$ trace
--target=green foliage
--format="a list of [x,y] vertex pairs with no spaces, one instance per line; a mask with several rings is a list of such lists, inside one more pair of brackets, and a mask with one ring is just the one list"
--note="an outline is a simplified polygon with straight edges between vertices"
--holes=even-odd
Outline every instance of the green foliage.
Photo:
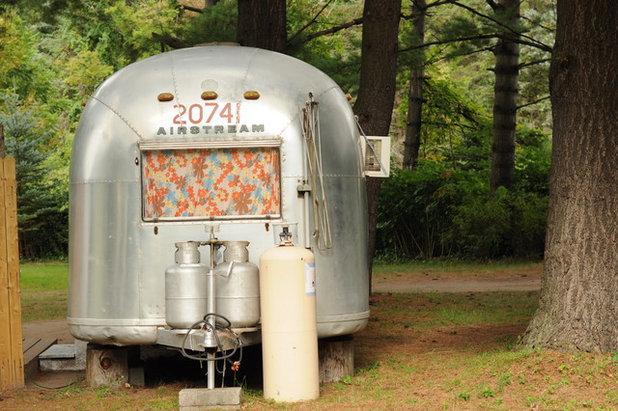
[[108,17],[112,28],[122,39],[122,44],[125,48],[124,52],[132,62],[157,53],[161,51],[160,46],[153,38],[153,33],[170,34],[174,32],[177,13],[175,6],[176,1],[166,0],[141,0],[138,5],[131,1],[121,0],[113,0],[104,10],[104,14]]
[[361,35],[361,26],[354,26],[330,35],[322,36],[307,40],[309,35],[349,22],[354,19],[362,17],[362,2],[341,0],[332,2],[318,15],[320,11],[327,2],[323,0],[319,1],[307,0],[289,0],[287,10],[289,48],[287,53],[317,67],[333,78],[344,91],[355,95],[358,90],[360,63]]
[[0,112],[0,124],[4,125],[7,153],[16,159],[17,196],[18,208],[18,224],[20,252],[23,258],[31,259],[45,257],[58,257],[65,256],[68,250],[68,213],[66,191],[56,189],[58,182],[48,180],[49,168],[46,164],[46,156],[42,149],[47,136],[45,132],[37,129],[37,125],[31,114],[13,102],[9,104],[7,112]]
[[44,70],[40,70],[44,57],[37,53],[36,46],[40,40],[38,33],[34,30],[16,13],[11,10],[0,14],[0,37],[1,41],[0,52],[0,90],[11,90],[23,98],[45,98],[53,93],[53,78]]
[[[477,100],[473,100],[460,84],[452,82],[447,71],[441,71],[434,67],[429,72],[424,84],[422,143],[417,167],[414,171],[394,170],[390,178],[383,183],[380,201],[376,245],[378,258],[393,259],[452,257],[487,259],[506,257],[523,257],[540,258],[543,253],[548,190],[548,179],[551,146],[546,134],[530,127],[520,126],[517,133],[516,156],[516,183],[510,191],[500,188],[491,199],[488,186],[491,150],[491,119]],[[404,98],[398,109],[398,126],[404,127],[408,101]]]
[[[540,256],[548,191],[550,102],[543,99],[547,94],[548,52],[526,46],[521,46],[520,104],[542,100],[518,111],[515,187],[489,200],[487,185],[491,144],[491,107],[493,92],[493,55],[489,50],[496,38],[480,38],[497,32],[499,27],[490,20],[450,3],[428,9],[425,40],[442,44],[399,54],[399,94],[393,130],[397,136],[405,129],[409,64],[425,63],[421,164],[414,172],[395,171],[384,186],[378,235],[378,252],[382,257],[401,258],[460,256],[491,258],[498,256]],[[54,256],[66,252],[68,174],[72,139],[84,104],[100,83],[113,72],[137,60],[170,49],[154,34],[179,38],[189,44],[236,41],[237,0],[222,0],[198,14],[181,9],[175,0],[45,0],[9,0],[0,5],[0,121],[5,123],[10,150],[18,155],[20,178],[20,229],[22,250],[28,258]],[[287,0],[288,53],[323,70],[353,96],[358,90],[362,26],[356,25],[312,39],[313,35],[362,17],[363,2],[354,0]],[[521,4],[522,23],[517,29],[547,44],[552,44],[556,5],[546,0],[535,0]],[[400,20],[400,49],[417,44],[419,40],[412,30],[410,18]],[[471,0],[464,3],[483,14],[496,16],[484,0]],[[402,15],[410,15],[412,0],[403,0]],[[450,40],[476,35],[482,37],[465,42]]]
[[68,174],[72,141],[83,106],[99,84],[115,70],[129,63],[160,51],[162,45],[153,39],[152,33],[173,34],[177,27],[177,10],[173,1],[163,0],[151,0],[140,2],[113,0],[100,1],[82,0],[56,0],[39,4],[30,0],[16,0],[14,6],[7,5],[0,12],[0,58],[3,62],[0,72],[0,121],[5,127],[8,153],[17,158],[20,249],[23,258],[45,258],[66,256],[68,224]]
[[[490,199],[487,170],[453,168],[451,164],[441,161],[422,160],[416,170],[394,170],[390,178],[384,181],[380,199],[376,245],[377,255],[384,259],[397,259],[449,257],[462,257],[480,259],[490,259],[504,257],[517,257],[540,258],[543,254],[547,205],[547,195],[542,193],[519,191],[509,191],[500,187],[494,197]],[[522,186],[530,185],[523,181]]]
[[515,184],[514,189],[518,191],[531,192],[547,196],[549,193],[549,183],[548,178],[550,169],[551,151],[551,145],[548,135],[538,130],[524,127],[518,127],[516,136],[517,142],[515,156]]
[[187,22],[182,29],[182,38],[190,44],[196,44],[214,42],[236,42],[236,34],[237,9],[235,0],[221,0],[214,6],[205,8],[201,14],[191,18],[187,18]]

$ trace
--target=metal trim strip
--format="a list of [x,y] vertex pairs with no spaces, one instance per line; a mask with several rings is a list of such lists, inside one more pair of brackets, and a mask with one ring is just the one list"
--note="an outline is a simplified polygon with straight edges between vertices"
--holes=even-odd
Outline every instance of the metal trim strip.
[[260,147],[280,147],[282,144],[282,138],[262,138],[264,139],[255,138],[249,139],[244,138],[240,139],[212,140],[184,140],[180,139],[170,140],[156,140],[140,141],[138,144],[140,150],[145,151],[149,150],[180,149],[204,149],[213,148]]
[[323,316],[317,316],[317,323],[326,323],[333,322],[346,321],[363,320],[369,318],[370,312],[369,310],[362,312],[358,313],[346,314],[333,315]]

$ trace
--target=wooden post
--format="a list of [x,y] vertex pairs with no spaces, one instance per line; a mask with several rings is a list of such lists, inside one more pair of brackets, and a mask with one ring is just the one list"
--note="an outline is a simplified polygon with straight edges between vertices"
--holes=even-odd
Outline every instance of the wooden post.
[[342,336],[319,340],[319,369],[320,383],[325,383],[339,381],[341,378],[354,375],[354,341],[352,336]]
[[0,125],[0,184],[0,389],[24,387],[24,379],[21,310],[21,297],[19,277],[19,255],[17,225],[17,212],[15,166],[15,160],[10,157],[4,157],[4,138],[2,126]]
[[86,359],[86,380],[89,386],[94,387],[106,386],[116,388],[122,387],[128,380],[129,375],[128,358],[128,347],[104,346],[89,343],[87,346]]

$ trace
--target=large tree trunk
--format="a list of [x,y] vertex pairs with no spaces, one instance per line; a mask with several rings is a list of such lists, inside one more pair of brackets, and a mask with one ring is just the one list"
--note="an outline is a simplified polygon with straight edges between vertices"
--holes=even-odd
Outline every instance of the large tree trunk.
[[239,0],[237,5],[238,11],[237,40],[240,45],[261,48],[285,53],[287,36],[286,25],[286,0]]
[[[401,8],[401,0],[366,0],[364,5],[363,20],[360,86],[358,97],[353,109],[358,116],[361,126],[367,135],[388,135],[391,121],[396,85],[396,66],[398,43],[399,20]],[[367,178],[367,190],[369,217],[368,261],[371,276],[372,263],[375,246],[375,236],[377,221],[377,210],[381,179]]]
[[[408,102],[408,109],[406,127],[406,132],[404,145],[403,164],[403,169],[412,169],[416,166],[421,142],[422,111],[423,99],[423,90],[425,55],[423,49],[419,49],[417,53],[415,53],[414,60],[410,67],[410,80]],[[416,45],[421,45],[424,43],[426,8],[427,10],[426,0],[414,0],[412,9],[413,17],[413,25]]]
[[524,341],[528,346],[541,346],[567,351],[609,352],[618,349],[618,128],[617,124],[618,107],[616,91],[618,87],[616,68],[618,64],[618,9],[615,0],[558,0],[557,33],[550,74],[550,84],[554,127],[553,138],[552,171],[550,178],[550,207],[540,307],[528,328]]
[[[494,105],[493,110],[493,136],[490,187],[492,193],[500,186],[510,188],[514,180],[514,164],[516,119],[519,64],[519,46],[517,42],[517,35],[512,31],[502,27],[499,40],[494,50],[496,60],[495,65]],[[520,0],[501,0],[494,8],[498,20],[515,31],[519,21]]]

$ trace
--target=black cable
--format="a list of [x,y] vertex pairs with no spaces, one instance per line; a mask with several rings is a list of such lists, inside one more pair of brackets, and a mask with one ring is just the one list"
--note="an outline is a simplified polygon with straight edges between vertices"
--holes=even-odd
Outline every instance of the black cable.
[[76,383],[76,381],[73,381],[68,383],[64,385],[55,387],[45,386],[36,382],[28,373],[24,373],[26,381],[30,382],[37,387],[44,389],[53,390],[57,390],[61,389],[66,388]]

